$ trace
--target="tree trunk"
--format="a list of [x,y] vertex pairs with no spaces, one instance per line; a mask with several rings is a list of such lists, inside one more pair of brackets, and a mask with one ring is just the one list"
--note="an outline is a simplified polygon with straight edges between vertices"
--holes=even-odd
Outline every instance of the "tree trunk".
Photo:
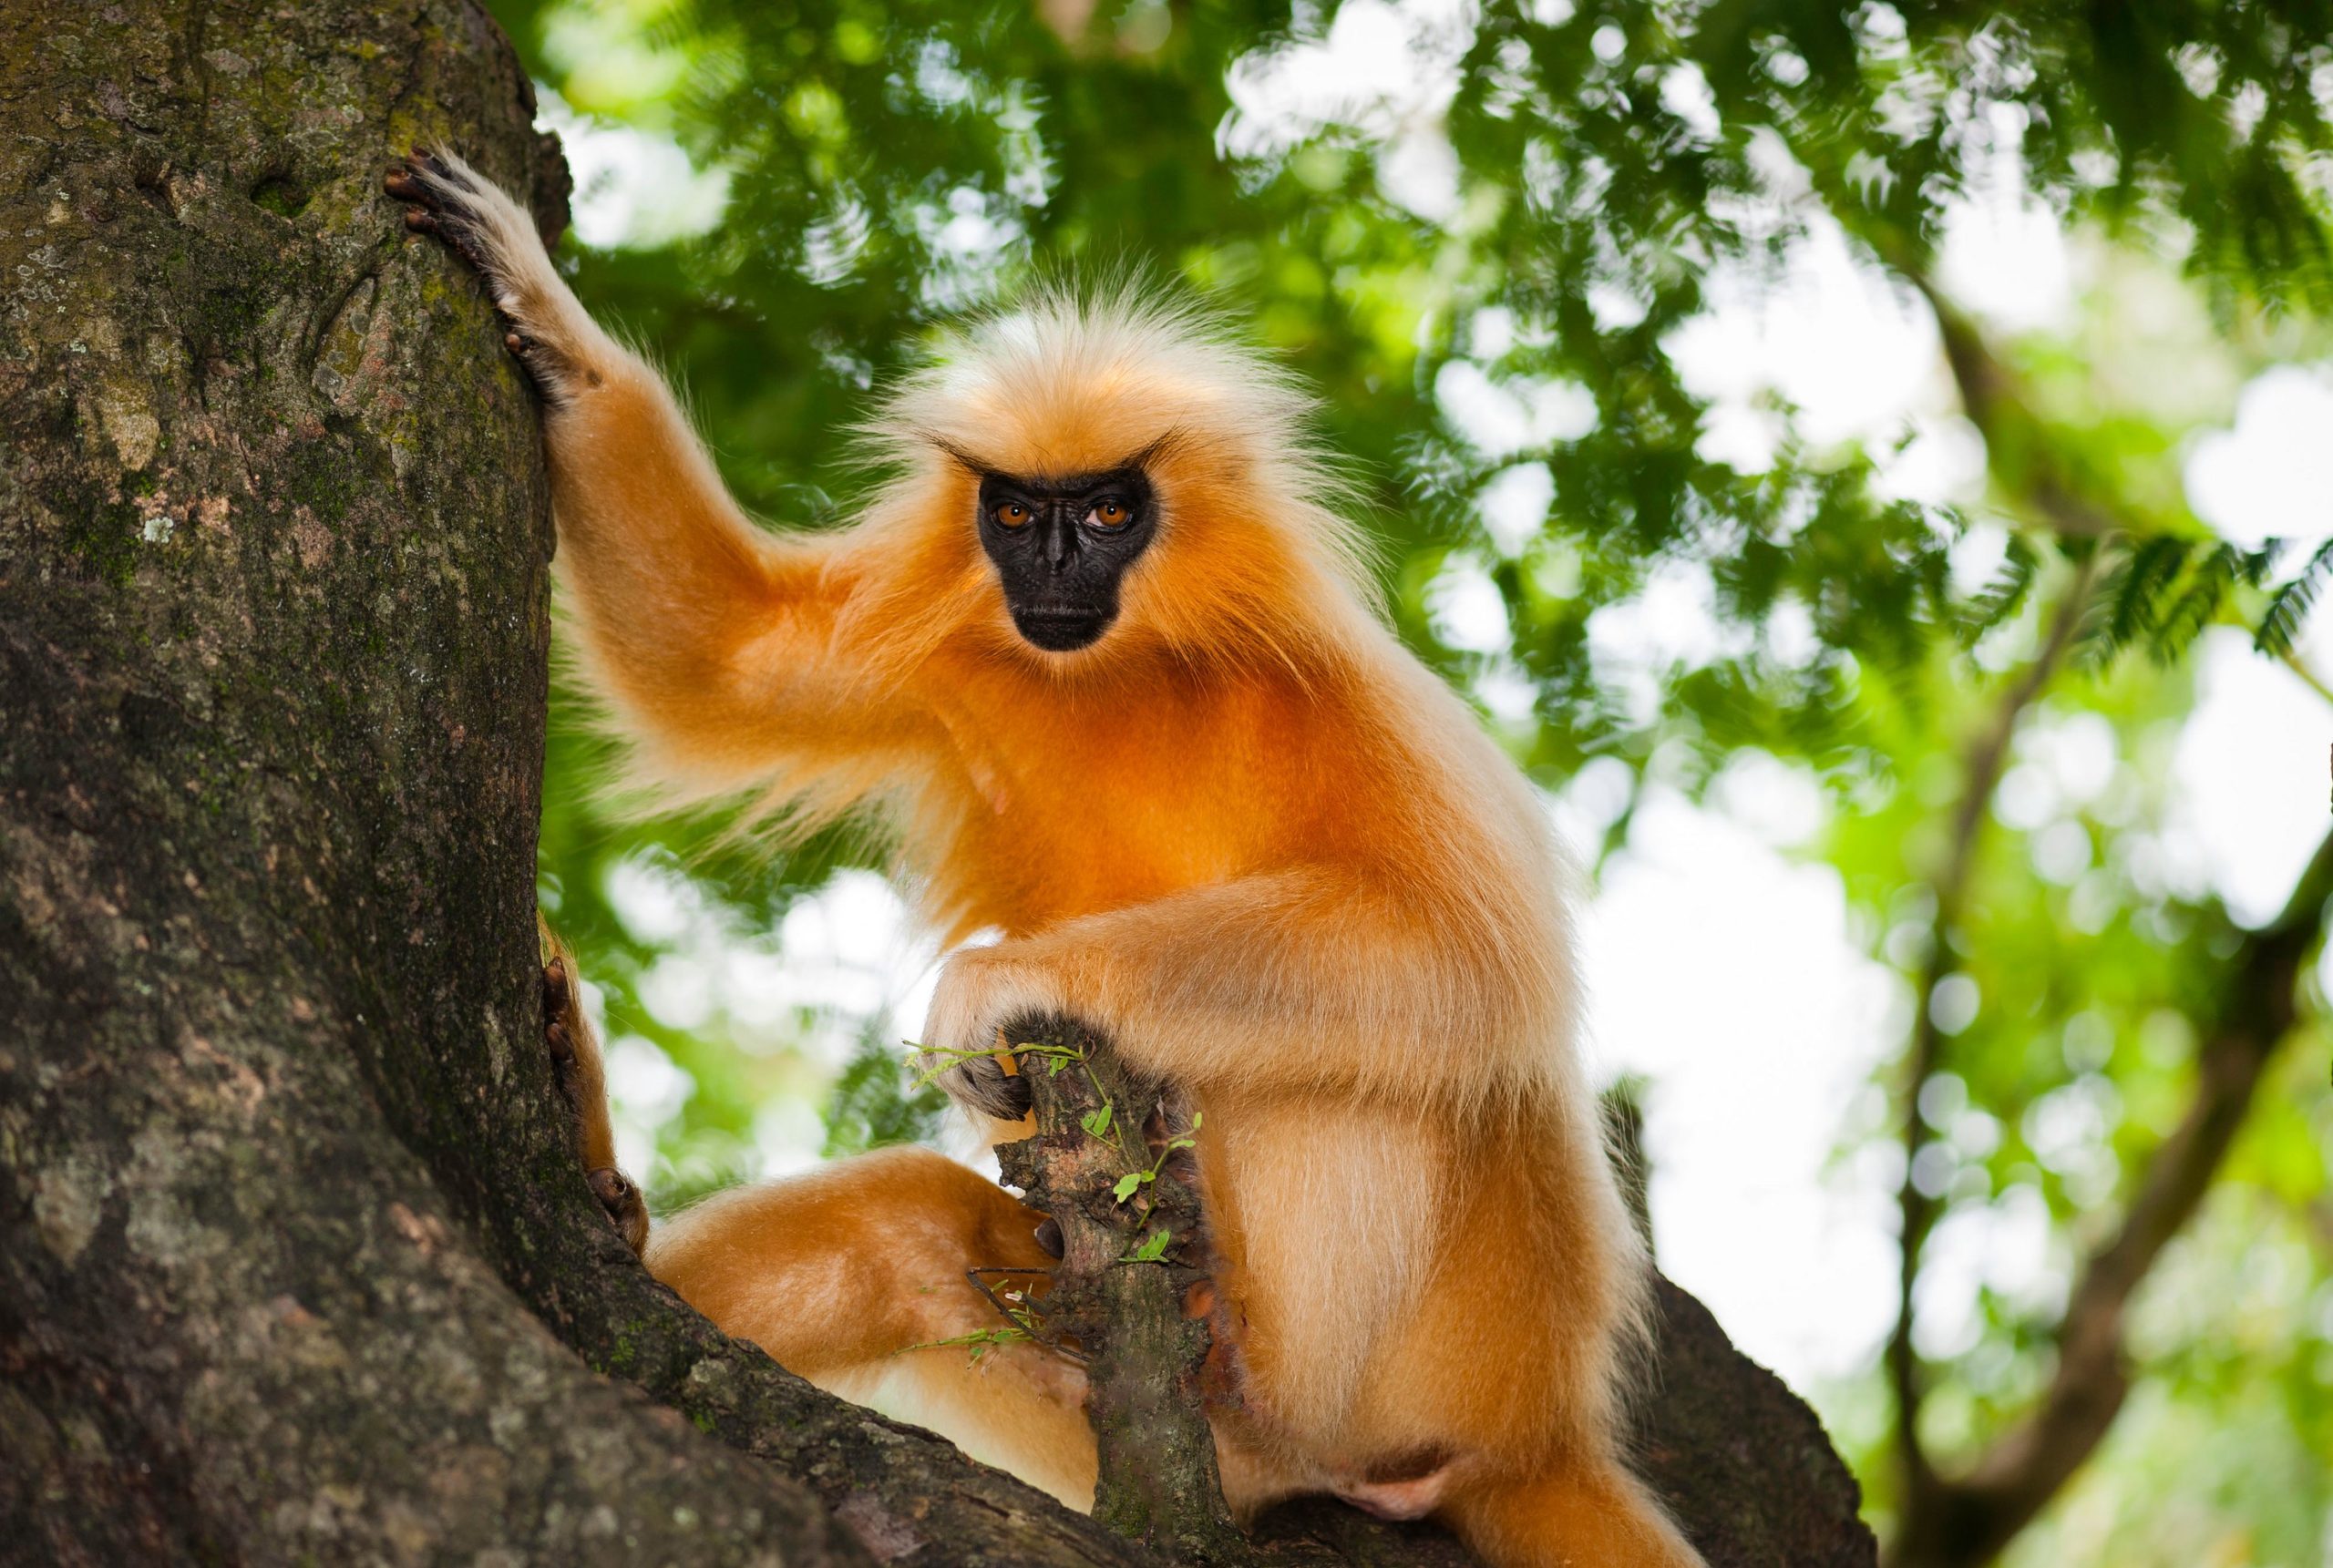
[[[822,1395],[689,1312],[632,1262],[582,1186],[542,1050],[532,901],[546,683],[548,517],[535,414],[476,282],[434,243],[407,241],[377,181],[390,154],[441,137],[556,215],[565,173],[531,131],[532,95],[504,40],[472,0],[13,0],[0,70],[0,967],[13,1011],[0,1050],[0,1556],[59,1561],[1136,1564],[1155,1557],[932,1439]],[[1853,1487],[1803,1407],[1733,1353],[1690,1300],[1670,1294],[1669,1386],[1653,1403],[1646,1463],[1715,1563],[1867,1563]],[[1321,1503],[1282,1512],[1277,1534],[1346,1562],[1394,1562],[1447,1551]]]

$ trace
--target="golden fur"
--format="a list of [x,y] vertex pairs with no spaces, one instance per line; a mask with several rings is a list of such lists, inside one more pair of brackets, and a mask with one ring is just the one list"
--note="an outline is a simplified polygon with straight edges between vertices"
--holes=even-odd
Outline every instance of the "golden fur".
[[[1241,1398],[1213,1412],[1230,1498],[1244,1512],[1297,1490],[1331,1490],[1388,1512],[1437,1512],[1496,1563],[1693,1564],[1700,1561],[1618,1459],[1619,1405],[1644,1313],[1647,1261],[1619,1201],[1575,1044],[1576,999],[1563,869],[1540,801],[1465,709],[1374,618],[1301,399],[1281,372],[1191,315],[1125,292],[1089,299],[1058,289],[972,324],[898,391],[872,427],[891,476],[850,528],[825,536],[764,532],[740,514],[661,379],[589,321],[507,198],[456,164],[430,200],[457,212],[550,404],[546,415],[562,576],[582,669],[667,801],[750,792],[799,825],[868,809],[896,833],[902,873],[933,927],[952,941],[987,927],[1002,938],[949,959],[926,1028],[930,1048],[986,1050],[1010,1018],[1060,1010],[1100,1027],[1131,1062],[1182,1085],[1206,1117],[1197,1163]],[[1074,1374],[1026,1350],[974,1372],[918,1345],[994,1324],[961,1269],[1038,1263],[1012,1199],[931,1154],[890,1153],[700,1205],[661,1227],[646,1255],[656,1273],[719,1322],[830,1389],[889,1401],[1075,1501],[1092,1482]],[[1018,474],[1101,470],[1147,452],[1159,532],[1127,577],[1121,620],[1089,650],[1044,653],[1016,634],[974,530],[975,463]]]

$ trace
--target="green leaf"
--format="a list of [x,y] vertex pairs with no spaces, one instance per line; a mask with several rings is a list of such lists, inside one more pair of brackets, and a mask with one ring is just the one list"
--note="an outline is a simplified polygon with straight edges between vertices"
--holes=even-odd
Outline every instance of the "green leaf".
[[1115,1202],[1122,1204],[1127,1201],[1142,1185],[1150,1182],[1154,1178],[1149,1171],[1129,1173],[1122,1176],[1114,1186],[1113,1193]]
[[2319,593],[2328,570],[2333,569],[2333,540],[2328,540],[2318,549],[2299,572],[2275,591],[2263,615],[2255,645],[2261,651],[2278,658],[2289,653]]
[[1113,1106],[1106,1102],[1102,1106],[1081,1118],[1081,1125],[1087,1134],[1097,1139],[1106,1139],[1110,1132],[1113,1117]]
[[1159,1261],[1173,1240],[1172,1232],[1163,1228],[1146,1238],[1138,1246],[1125,1254],[1119,1261],[1146,1263]]

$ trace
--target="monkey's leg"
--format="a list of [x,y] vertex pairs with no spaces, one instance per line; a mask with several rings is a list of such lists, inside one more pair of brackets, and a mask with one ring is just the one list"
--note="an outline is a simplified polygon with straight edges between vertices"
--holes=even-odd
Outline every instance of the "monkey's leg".
[[974,1173],[929,1150],[884,1150],[774,1183],[729,1190],[684,1211],[657,1227],[645,1255],[651,1272],[730,1335],[755,1341],[784,1366],[833,1393],[940,1432],[973,1457],[1009,1471],[1080,1511],[1090,1508],[1097,1460],[1084,1410],[1084,1374],[1059,1354],[1025,1340],[993,1345],[940,1344],[1012,1327],[966,1273],[980,1268],[991,1288],[1039,1286],[1053,1260],[1033,1238],[1043,1217]]
[[589,1184],[611,1220],[636,1255],[645,1245],[651,1224],[642,1193],[618,1167],[606,1096],[603,1065],[598,1042],[581,1004],[580,977],[570,952],[539,917],[539,935],[544,953],[542,975],[544,1041],[560,1091],[573,1119],[576,1150]]
[[505,342],[541,390],[562,588],[581,639],[586,675],[645,745],[640,757],[689,790],[711,793],[763,780],[782,763],[805,784],[827,777],[866,787],[869,755],[926,764],[945,742],[934,720],[899,693],[879,644],[897,617],[845,615],[866,569],[830,536],[782,536],[754,527],[734,501],[662,376],[599,328],[554,268],[528,213],[506,193],[449,152],[417,152],[387,172],[385,189],[407,206],[408,226],[440,238],[478,272],[510,328]]
[[1541,1475],[1476,1482],[1448,1501],[1440,1514],[1493,1568],[1705,1568],[1704,1562],[1637,1480],[1608,1459],[1582,1459],[1560,1465]]

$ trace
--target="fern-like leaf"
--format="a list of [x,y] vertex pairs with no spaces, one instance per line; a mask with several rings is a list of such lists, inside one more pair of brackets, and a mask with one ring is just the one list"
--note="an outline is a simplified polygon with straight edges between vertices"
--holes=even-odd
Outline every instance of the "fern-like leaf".
[[2283,657],[2291,651],[2329,572],[2333,572],[2333,538],[2321,545],[2293,578],[2277,588],[2270,599],[2255,638],[2255,648],[2271,656]]
[[2188,567],[2190,541],[2168,536],[2159,536],[2138,542],[2109,579],[2101,597],[2105,609],[2102,655],[2109,660],[2155,631],[2164,624],[2169,591]]
[[1992,579],[1962,602],[1958,628],[1963,643],[1971,646],[1989,631],[2013,618],[2025,603],[2038,573],[2039,558],[2028,538],[2013,532],[2009,538],[2002,565]]

